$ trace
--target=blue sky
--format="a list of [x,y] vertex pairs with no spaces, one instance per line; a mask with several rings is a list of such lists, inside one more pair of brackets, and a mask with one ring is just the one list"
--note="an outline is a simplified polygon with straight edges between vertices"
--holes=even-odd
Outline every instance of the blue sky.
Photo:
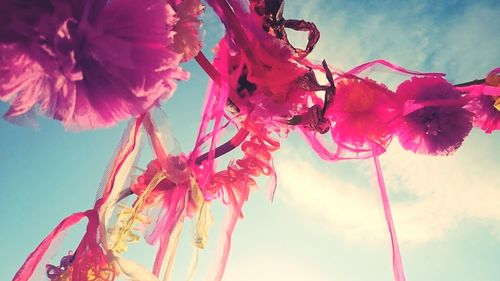
[[[355,161],[339,163],[327,163],[320,161],[297,135],[291,135],[276,154],[278,189],[274,203],[268,201],[264,188],[254,193],[244,210],[245,218],[239,222],[234,234],[232,251],[224,281],[263,280],[309,280],[356,281],[392,279],[389,236],[386,231],[377,191],[373,182],[371,161]],[[449,157],[433,157],[419,156],[403,151],[395,139],[381,160],[392,200],[394,217],[408,280],[500,281],[500,206],[500,162],[494,152],[500,142],[500,132],[487,135],[474,129],[461,149]],[[367,61],[382,58],[411,69],[447,73],[450,81],[457,83],[483,77],[489,70],[500,65],[499,45],[500,7],[496,1],[312,1],[287,1],[285,11],[285,17],[314,21],[321,32],[321,40],[311,56],[318,60],[326,58],[329,64],[345,70]],[[3,224],[0,233],[0,279],[10,279],[26,257],[63,217],[92,206],[100,180],[125,127],[124,123],[109,129],[75,133],[65,131],[57,122],[40,118],[39,129],[15,126],[0,120],[0,218]],[[167,113],[183,152],[192,148],[196,132],[207,79],[193,62],[185,66],[192,74],[191,81],[179,83],[179,89],[172,99],[161,106]],[[209,11],[205,17],[206,54],[223,33],[218,20]],[[209,249],[201,255],[199,273],[195,280],[203,280],[214,254],[218,225],[214,225]],[[182,280],[189,261],[189,236],[185,236],[173,280]],[[60,247],[61,255],[71,249],[81,236],[81,225]],[[151,249],[137,248],[134,252],[134,259],[146,264],[152,259]],[[376,78],[383,79],[390,85],[403,78],[384,72]],[[293,42],[302,42],[304,35],[293,33]],[[215,207],[216,220],[222,220],[221,207]],[[140,163],[148,162],[149,153],[146,149]],[[0,112],[5,112],[8,106],[0,104]]]

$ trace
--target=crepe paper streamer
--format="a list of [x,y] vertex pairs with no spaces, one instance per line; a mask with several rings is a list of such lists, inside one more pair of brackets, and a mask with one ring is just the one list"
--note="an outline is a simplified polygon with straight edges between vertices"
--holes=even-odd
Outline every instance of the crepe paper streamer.
[[[113,174],[117,174],[113,177],[109,176],[103,181],[111,184],[111,191],[107,201],[100,207],[100,226],[104,229],[108,228],[110,218],[119,201],[124,197],[120,195],[130,187],[125,185],[130,177],[131,169],[135,164],[134,160],[136,155],[130,154]],[[159,281],[158,277],[152,274],[150,270],[141,265],[115,254],[111,248],[114,242],[110,240],[106,231],[99,231],[100,236],[100,240],[104,249],[108,252],[107,256],[110,262],[114,264],[116,268],[127,280],[136,281]],[[115,167],[117,163],[122,161],[119,159],[115,159],[112,163],[111,167]],[[138,134],[136,142],[138,142],[142,131],[138,129]],[[167,127],[165,127],[165,121],[162,128],[169,132]],[[158,129],[159,124],[154,124],[154,128]],[[142,122],[136,124],[140,126],[145,124]],[[132,151],[137,154],[137,145],[136,149]],[[163,141],[160,143],[164,144],[167,142]],[[149,204],[148,199],[145,203]],[[165,139],[166,138],[159,138],[165,140]]]
[[[152,195],[155,188],[162,181],[166,179],[166,175],[172,176],[172,182],[178,182],[181,178],[169,167],[167,174],[159,173],[153,177],[148,187],[143,191],[131,210],[131,215],[123,226],[118,226],[117,238],[109,237],[105,239],[97,237],[97,229],[105,227],[110,207],[116,202],[108,201],[119,199],[116,195],[120,188],[117,184],[119,175],[123,170],[128,168],[124,164],[130,165],[134,163],[127,162],[136,148],[136,144],[139,133],[139,127],[146,119],[150,122],[150,118],[142,118],[134,121],[125,135],[124,140],[111,166],[110,171],[104,181],[104,190],[96,202],[94,209],[85,213],[89,219],[88,227],[83,239],[72,258],[72,263],[66,270],[58,272],[60,276],[54,276],[54,280],[95,280],[99,278],[107,280],[114,280],[115,270],[122,266],[114,268],[113,264],[118,263],[132,264],[133,268],[124,273],[134,280],[141,280],[141,276],[145,276],[143,280],[155,280],[152,274],[141,273],[143,267],[115,255],[125,249],[120,249],[123,245],[122,240],[135,235],[129,235],[133,224],[139,216],[139,211],[149,204],[147,198]],[[176,229],[170,237],[174,242],[173,247],[178,240],[183,220],[185,215],[193,216],[196,212],[199,217],[196,242],[199,247],[204,247],[207,239],[210,213],[208,204],[204,199],[194,179],[187,177],[190,188],[178,188],[183,195],[178,202],[183,202],[180,220],[166,220],[169,222],[176,221],[181,223],[174,224]],[[159,251],[159,257],[166,254],[167,271],[164,276],[166,280],[172,265],[175,253],[171,247],[167,247],[164,252]],[[152,139],[159,138],[158,134],[151,130],[155,126],[150,125],[143,125]],[[105,258],[103,250],[98,245],[100,240],[106,251],[111,251]],[[151,143],[161,144],[157,139]],[[54,266],[49,268],[50,272],[54,272]],[[161,264],[162,259],[157,259],[157,263]],[[99,217],[95,211],[99,209]],[[192,204],[194,209],[189,209]],[[188,194],[193,198],[190,200]],[[193,203],[188,202],[193,199]]]
[[46,254],[53,245],[56,239],[63,234],[67,230],[86,216],[89,220],[87,230],[85,235],[73,256],[71,266],[71,271],[68,271],[66,275],[71,274],[72,281],[86,280],[91,277],[96,278],[101,273],[105,274],[108,279],[115,275],[111,271],[104,259],[101,249],[97,244],[97,231],[100,226],[97,212],[106,202],[111,193],[116,180],[116,177],[125,162],[135,150],[139,127],[142,122],[142,116],[136,120],[132,121],[129,126],[125,131],[122,142],[118,147],[116,155],[103,183],[103,189],[101,194],[99,194],[93,209],[84,212],[76,213],[63,220],[41,243],[28,257],[14,277],[14,281],[26,281],[31,279],[33,273],[40,265]]
[[70,266],[71,270],[71,278],[68,280],[75,281],[113,281],[117,274],[115,268],[108,260],[104,251],[99,244],[98,238],[99,218],[96,210],[91,210],[87,212],[88,222],[86,231],[80,243],[76,249],[75,254]]
[[196,274],[196,270],[197,272],[199,253],[200,249],[196,247],[194,247],[187,275],[187,281],[192,281]]
[[209,187],[207,191],[211,194],[223,194],[227,196],[227,201],[225,201],[229,209],[224,228],[225,229],[221,245],[221,255],[215,267],[213,280],[221,280],[228,260],[231,243],[231,237],[237,221],[242,215],[242,209],[243,205],[248,199],[249,193],[256,185],[254,177],[260,176],[261,174],[269,176],[274,174],[274,171],[271,160],[271,153],[280,147],[279,142],[270,137],[263,124],[256,124],[252,123],[248,122],[243,123],[244,128],[250,132],[249,140],[243,142],[241,148],[244,153],[243,158],[230,163],[227,168],[212,175]]
[[[182,229],[185,216],[193,216],[188,213],[189,205],[187,201],[192,199],[194,191],[186,192],[186,188],[182,186],[169,191],[163,196],[170,199],[162,207],[166,209],[166,213],[158,220],[157,225],[149,237],[145,236],[149,243],[154,243],[155,239],[159,239],[160,244],[153,268],[153,273],[159,276],[161,267],[166,267],[164,275],[164,280],[168,280],[174,261],[175,253]],[[198,218],[197,229],[194,243],[198,246],[207,239],[209,223],[205,221],[210,214],[208,207],[202,208],[204,200],[202,196],[197,196],[196,203],[196,213],[199,213]],[[196,184],[193,182],[191,186],[197,189]],[[198,188],[197,192],[201,194]]]
[[244,153],[244,157],[229,164],[227,169],[213,174],[210,180],[210,184],[205,192],[211,195],[216,195],[233,186],[234,185],[244,184],[252,186],[256,186],[255,180],[251,178],[262,175],[261,174],[269,176],[273,175],[273,171],[271,153],[279,148],[280,146],[279,142],[268,136],[267,133],[263,133],[254,127],[260,125],[250,125],[249,121],[246,124],[246,129],[251,133],[248,141],[243,142],[241,148]]
[[205,184],[208,177],[208,173],[213,169],[215,153],[214,149],[220,135],[222,118],[224,115],[224,109],[227,99],[227,94],[215,94],[221,92],[226,92],[227,85],[221,78],[219,73],[211,64],[201,52],[195,57],[200,66],[208,73],[212,80],[208,84],[206,97],[203,108],[201,121],[195,145],[189,157],[189,165],[193,167],[196,160],[200,155],[202,147],[206,140],[208,126],[211,120],[215,120],[214,125],[210,134],[211,138],[210,150],[206,158],[208,161],[205,168],[207,171],[204,177],[205,179],[203,185]]
[[[160,245],[153,266],[153,274],[159,276],[165,255],[168,251],[172,251],[172,246],[176,248],[175,244],[171,245],[170,241],[175,239],[176,232],[183,220],[183,214],[186,207],[186,197],[188,189],[184,183],[180,182],[181,185],[176,185],[169,189],[165,193],[162,198],[163,204],[162,212],[159,217],[152,232],[144,237],[149,244],[153,244],[159,241]],[[155,153],[162,165],[168,163],[168,155],[163,145],[161,144],[159,136],[160,132],[154,130],[154,127],[150,118],[149,117],[146,123],[145,121],[145,128],[151,141]],[[162,167],[162,170],[166,172],[170,170],[171,167]],[[171,264],[170,255],[167,259],[167,264]],[[189,171],[183,172],[189,174]],[[189,178],[187,178],[188,182],[189,185]]]
[[51,266],[47,266],[47,274],[51,280],[58,281],[68,280],[79,281],[89,280],[92,281],[109,281],[114,280],[115,273],[113,266],[108,263],[101,249],[96,242],[96,235],[98,224],[97,213],[93,210],[89,210],[81,213],[76,213],[63,220],[53,231],[28,258],[23,266],[16,275],[13,280],[30,280],[33,272],[39,265],[42,256],[46,253],[53,242],[65,231],[81,220],[84,216],[88,218],[87,230],[80,244],[70,259],[66,256],[61,261],[61,265],[65,265],[63,270],[54,270],[58,267]]
[[100,223],[102,220],[102,209],[108,203],[108,199],[116,187],[117,178],[120,172],[125,168],[124,165],[133,155],[137,148],[136,144],[139,136],[139,129],[144,116],[142,116],[131,123],[125,132],[122,142],[119,146],[116,157],[113,159],[111,167],[104,181],[104,189],[101,197],[97,200],[92,210],[86,212],[89,219],[86,232],[75,253],[71,266],[72,270],[71,277],[72,281],[101,279],[102,280],[113,280],[116,274],[115,269],[111,263],[107,260],[107,258],[99,244],[105,241],[99,241],[97,236],[99,232],[105,233],[105,226]]
[[[205,187],[208,183],[209,178],[214,169],[215,149],[220,138],[221,134],[220,129],[224,113],[224,109],[227,99],[227,86],[224,82],[220,85],[214,82],[209,82],[207,94],[207,99],[204,108],[201,122],[195,147],[189,156],[189,164],[193,169],[197,170],[197,180],[202,190],[205,190]],[[197,157],[200,156],[203,144],[201,141],[204,135],[206,135],[208,126],[211,120],[214,120],[213,131],[210,141],[210,145],[207,159],[203,166],[202,170],[198,169],[195,164]],[[206,196],[207,200],[212,200]]]
[[105,178],[103,182],[102,194],[100,195],[100,199],[96,200],[94,208],[98,210],[105,204],[110,196],[114,190],[113,188],[116,186],[116,182],[120,171],[125,168],[124,165],[133,155],[137,148],[138,140],[140,136],[139,130],[141,126],[145,116],[144,114],[131,121],[128,128],[125,130],[122,142],[119,146],[117,150],[116,156],[114,157],[108,172],[106,173]]
[[364,72],[369,72],[373,71],[373,69],[379,65],[387,68],[393,71],[396,71],[401,73],[413,76],[445,76],[445,73],[437,73],[429,72],[429,73],[410,70],[392,63],[386,60],[373,60],[375,61],[368,62],[355,67],[352,69],[346,72],[346,74],[353,75],[357,76]]
[[176,253],[184,223],[184,219],[182,216],[176,223],[168,238],[168,242],[162,241],[160,243],[160,247],[157,256],[157,259],[155,259],[155,264],[153,268],[153,272],[156,276],[156,270],[160,271],[160,267],[156,268],[156,264],[158,260],[161,267],[165,267],[163,281],[167,281],[170,280],[170,276],[173,269],[174,262]]
[[100,195],[104,192],[102,190],[98,196],[102,196],[106,200],[98,200],[99,204],[99,240],[108,253],[113,254],[111,242],[107,238],[107,222],[110,220],[116,205],[119,201],[130,194],[129,183],[130,175],[133,171],[136,164],[141,146],[141,141],[143,133],[140,129],[145,116],[143,114],[141,117],[133,121],[131,127],[124,133],[124,137],[116,153],[116,155],[112,160],[102,182],[106,196]]
[[49,249],[54,241],[64,233],[68,229],[79,222],[86,217],[86,212],[79,212],[71,215],[60,222],[54,229],[39,245],[28,257],[24,263],[14,276],[13,281],[25,281],[30,280],[31,277],[36,268],[43,259],[46,253]]
[[[144,236],[147,242],[154,245],[158,240],[160,244],[153,267],[153,274],[160,277],[161,267],[165,268],[163,275],[164,280],[168,280],[173,264],[176,250],[185,217],[198,217],[197,227],[194,244],[198,247],[205,247],[209,228],[211,224],[209,206],[192,174],[193,172],[189,165],[188,158],[182,155],[176,156],[169,155],[160,140],[163,133],[156,128],[152,119],[147,117],[144,123],[144,127],[151,141],[155,155],[159,158],[150,163],[145,173],[160,173],[165,174],[165,178],[158,182],[155,191],[151,192],[150,196],[160,197],[161,211],[152,231]],[[144,184],[151,184],[146,177]],[[152,202],[159,202],[153,199]],[[163,157],[163,161],[159,159]]]
[[[194,200],[195,210],[191,212],[195,213],[197,217],[196,229],[193,243],[196,249],[196,254],[198,249],[203,249],[206,245],[208,238],[208,230],[212,224],[212,217],[210,213],[210,207],[209,203],[205,201],[201,192],[194,179],[192,179],[190,192],[186,196],[186,200]],[[183,229],[184,220],[186,216],[195,218],[194,214],[190,214],[188,203],[183,210],[182,216],[177,221],[172,232],[167,236],[164,237],[169,240],[167,245],[163,247],[161,243],[164,243],[165,239],[160,241],[160,248],[158,252],[160,259],[156,260],[155,263],[159,260],[159,264],[163,261],[161,267],[165,268],[163,275],[163,280],[165,281],[170,280],[170,276],[173,268],[176,252],[180,238],[181,233]],[[188,273],[188,279],[191,278],[196,270],[196,263],[197,262],[193,262]],[[196,261],[197,257],[196,255],[193,259]]]
[[224,232],[221,240],[222,240],[220,252],[220,257],[215,267],[214,276],[212,280],[217,281],[221,281],[227,264],[231,247],[231,238],[238,219],[242,217],[242,210],[244,203],[248,200],[250,188],[254,183],[249,183],[242,181],[239,183],[234,183],[228,186],[227,187],[228,204],[229,210],[226,216],[225,221]]
[[395,228],[393,220],[388,196],[379,160],[377,154],[373,152],[373,157],[377,178],[377,180],[380,191],[384,212],[384,214],[391,239],[393,262],[393,269],[394,279],[397,281],[406,281],[405,277],[402,259],[401,256]]

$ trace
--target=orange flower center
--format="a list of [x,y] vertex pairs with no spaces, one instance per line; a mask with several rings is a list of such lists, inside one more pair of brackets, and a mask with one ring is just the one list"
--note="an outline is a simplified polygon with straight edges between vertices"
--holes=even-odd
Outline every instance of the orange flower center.
[[375,98],[375,94],[373,89],[363,83],[356,83],[350,87],[350,91],[347,94],[347,98],[345,104],[344,110],[348,112],[365,112],[371,109],[373,105]]
[[498,97],[494,97],[494,107],[498,110],[496,111],[500,111],[500,96]]

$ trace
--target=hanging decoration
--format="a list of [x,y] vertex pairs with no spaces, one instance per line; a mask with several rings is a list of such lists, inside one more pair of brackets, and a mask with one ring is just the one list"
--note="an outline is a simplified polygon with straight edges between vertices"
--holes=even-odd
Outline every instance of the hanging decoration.
[[[221,280],[229,257],[231,237],[237,222],[243,216],[242,209],[261,175],[269,177],[272,195],[278,184],[272,156],[291,131],[297,131],[317,155],[326,161],[373,158],[375,169],[392,246],[394,281],[405,281],[405,276],[387,192],[378,158],[387,148],[393,138],[397,138],[405,150],[426,155],[450,155],[459,148],[474,125],[489,134],[500,128],[500,68],[494,69],[482,79],[456,85],[451,84],[442,73],[426,73],[409,70],[384,60],[368,62],[345,72],[324,61],[316,63],[307,57],[320,39],[320,32],[312,22],[283,18],[284,0],[205,0],[224,24],[226,32],[214,49],[214,58],[211,63],[201,51],[200,18],[206,7],[197,0],[47,0],[31,1],[5,0],[0,3],[0,9],[7,12],[0,22],[0,99],[11,104],[4,118],[13,122],[34,122],[33,113],[39,113],[60,121],[69,129],[91,129],[110,126],[121,120],[132,118],[108,170],[100,193],[91,209],[71,215],[63,220],[30,255],[14,277],[15,281],[38,280],[77,281],[88,280],[111,281],[118,277],[130,280],[168,280],[173,267],[177,247],[185,220],[194,220],[193,245],[197,251],[206,248],[213,219],[210,209],[213,201],[220,200],[228,211],[224,227],[224,243],[219,251],[218,264],[213,270],[213,280]],[[210,78],[195,146],[190,152],[178,153],[165,141],[173,133],[163,127],[165,116],[155,108],[174,93],[177,80],[188,80],[188,73],[181,69],[180,63],[195,60]],[[51,261],[46,253],[54,247],[54,241],[86,217],[87,227],[79,245],[58,261]],[[132,243],[143,243],[158,246],[152,270],[124,257]],[[409,78],[393,90],[367,74],[381,68]],[[149,140],[153,157],[143,169],[135,168],[143,137]],[[304,49],[292,45],[286,36],[289,29],[309,34]],[[240,148],[242,157],[231,159],[226,167],[218,167],[216,159]],[[234,127],[237,131],[225,144],[219,141],[227,133]],[[194,275],[197,258],[195,254],[188,278]],[[318,82],[318,75],[324,75],[325,85]],[[46,276],[38,276],[41,267]]]

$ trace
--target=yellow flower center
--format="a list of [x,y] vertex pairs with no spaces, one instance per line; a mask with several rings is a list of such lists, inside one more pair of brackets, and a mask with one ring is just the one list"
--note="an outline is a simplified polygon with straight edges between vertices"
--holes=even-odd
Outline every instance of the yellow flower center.
[[494,107],[498,110],[496,111],[500,111],[500,96],[498,97],[494,97]]

